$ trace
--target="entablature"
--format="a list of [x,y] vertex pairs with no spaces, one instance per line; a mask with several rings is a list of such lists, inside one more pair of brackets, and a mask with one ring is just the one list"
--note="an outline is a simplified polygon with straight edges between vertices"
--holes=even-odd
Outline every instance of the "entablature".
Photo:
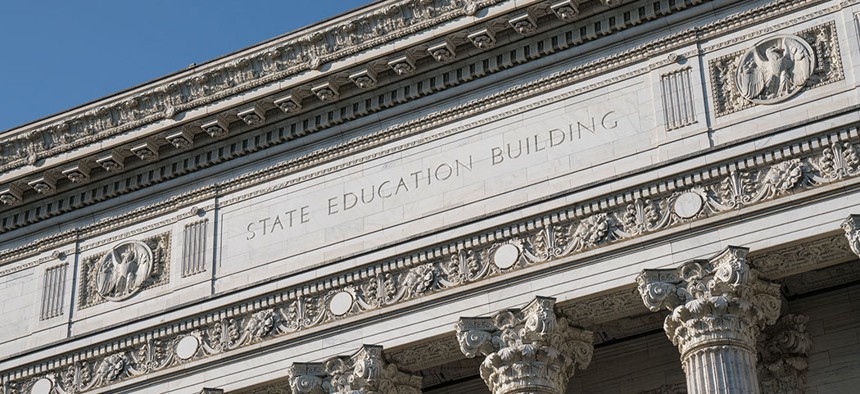
[[[514,25],[519,25],[522,14],[534,25],[528,35],[603,12],[621,3],[600,1],[526,2],[439,0],[430,1],[384,1],[309,30],[301,31],[210,63],[75,111],[11,131],[0,142],[0,167],[5,171],[0,188],[0,205],[15,207],[62,190],[70,190],[79,185],[99,182],[113,175],[157,161],[161,156],[176,156],[193,147],[214,143],[226,137],[333,104],[384,84],[390,84],[408,78],[419,70],[432,69],[472,53],[469,32],[479,25],[481,31],[508,42],[517,40]],[[687,7],[687,1],[650,11],[623,22],[586,25],[575,34],[574,45]],[[304,121],[275,143],[282,143],[375,111],[367,98],[368,105],[352,104],[352,108],[333,116],[330,110],[326,120]],[[385,108],[431,93],[440,88],[418,89],[379,105]],[[40,220],[34,217],[22,222]]]

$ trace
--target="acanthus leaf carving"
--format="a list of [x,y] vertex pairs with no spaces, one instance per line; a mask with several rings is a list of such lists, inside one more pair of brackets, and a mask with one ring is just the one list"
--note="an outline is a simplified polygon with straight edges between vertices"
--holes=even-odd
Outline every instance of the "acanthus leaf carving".
[[489,317],[461,318],[456,325],[458,343],[464,355],[470,358],[485,356],[480,368],[480,375],[493,394],[517,393],[525,388],[542,393],[563,393],[576,369],[585,369],[590,363],[593,352],[593,334],[589,331],[574,327],[566,318],[557,316],[554,298],[538,297],[523,308],[501,311]]
[[338,356],[332,357],[320,363],[294,363],[290,368],[288,373],[290,386],[294,394],[319,394],[328,393],[351,394],[359,393],[392,394],[420,394],[422,377],[400,371],[395,364],[385,362],[382,355],[383,351],[382,346],[364,345],[353,356]]
[[[664,330],[668,338],[678,347],[689,387],[699,387],[709,381],[727,382],[726,390],[733,392],[755,392],[759,388],[755,373],[755,347],[759,334],[764,327],[775,323],[779,315],[781,304],[780,286],[759,277],[758,272],[750,267],[746,260],[747,248],[730,247],[708,260],[696,260],[685,263],[676,269],[644,270],[636,279],[644,304],[653,311],[664,309],[671,311],[664,321]],[[714,358],[739,366],[732,369],[721,368],[721,363],[713,363]]]

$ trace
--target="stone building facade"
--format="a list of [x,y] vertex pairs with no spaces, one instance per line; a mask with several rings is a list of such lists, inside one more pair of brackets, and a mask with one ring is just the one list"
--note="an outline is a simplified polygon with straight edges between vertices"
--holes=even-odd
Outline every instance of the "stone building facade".
[[0,393],[645,393],[854,393],[860,385],[860,108],[856,67],[860,66],[860,0],[382,0],[328,21],[0,135]]

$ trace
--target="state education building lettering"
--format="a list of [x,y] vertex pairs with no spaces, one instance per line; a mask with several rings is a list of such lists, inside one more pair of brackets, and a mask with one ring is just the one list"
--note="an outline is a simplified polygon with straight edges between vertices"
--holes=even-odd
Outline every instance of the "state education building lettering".
[[[528,128],[523,128],[522,133],[528,136],[500,146],[491,146],[489,152],[490,160],[480,157],[476,160],[471,154],[462,158],[454,158],[452,162],[431,163],[429,167],[414,172],[406,170],[407,175],[396,176],[404,171],[400,168],[389,170],[391,177],[376,183],[358,178],[358,183],[362,185],[359,190],[350,190],[338,195],[322,199],[327,202],[325,210],[305,205],[285,210],[281,213],[250,222],[246,226],[247,240],[278,233],[311,222],[311,212],[324,212],[329,217],[374,203],[381,204],[383,200],[393,198],[399,195],[411,192],[418,192],[424,195],[435,193],[434,185],[464,176],[470,176],[475,164],[494,167],[502,164],[506,160],[511,161],[549,149],[563,150],[565,144],[572,144],[591,134],[614,129],[618,126],[617,121],[610,120],[613,112],[609,111],[601,116],[599,122],[593,117],[586,123],[577,122],[567,124],[564,130],[559,128],[548,129],[538,134],[528,135]],[[503,167],[498,171],[506,171]]]
[[350,12],[109,97],[0,133],[0,394],[141,393],[565,394],[570,393],[855,393],[860,382],[860,101],[857,72],[860,61],[860,0],[380,0]]

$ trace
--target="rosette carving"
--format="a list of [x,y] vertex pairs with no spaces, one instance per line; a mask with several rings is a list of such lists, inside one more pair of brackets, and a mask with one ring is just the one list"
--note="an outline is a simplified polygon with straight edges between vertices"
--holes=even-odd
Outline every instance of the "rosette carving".
[[576,369],[585,369],[590,363],[593,352],[593,334],[589,331],[574,327],[566,318],[556,316],[554,298],[538,297],[524,308],[501,311],[491,317],[461,318],[456,327],[458,340],[462,352],[468,357],[487,356],[480,367],[480,375],[493,394],[529,392],[534,393],[563,393]]

